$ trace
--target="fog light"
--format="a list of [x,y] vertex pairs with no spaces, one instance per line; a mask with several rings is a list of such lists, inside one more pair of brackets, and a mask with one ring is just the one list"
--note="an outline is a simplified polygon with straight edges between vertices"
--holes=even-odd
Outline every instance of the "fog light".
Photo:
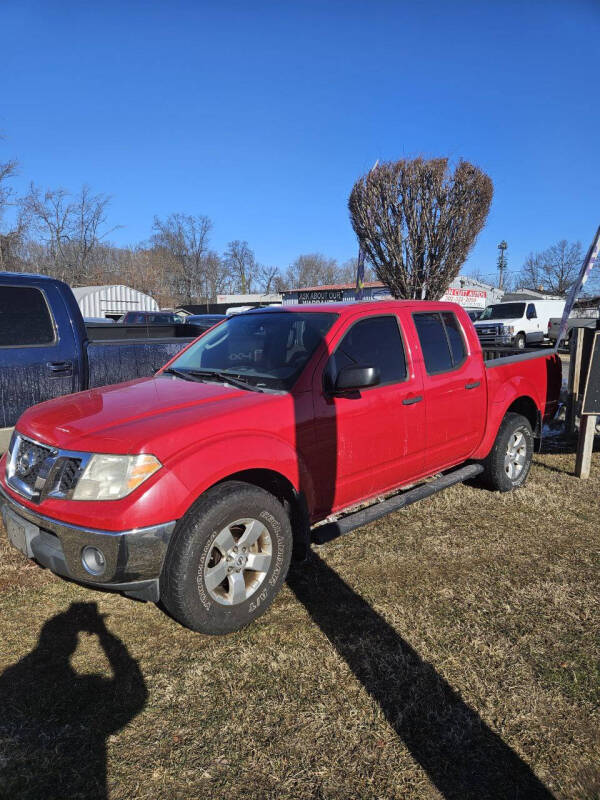
[[105,571],[106,565],[106,560],[104,555],[100,549],[90,546],[83,547],[81,558],[84,569],[89,573],[95,576],[101,575]]

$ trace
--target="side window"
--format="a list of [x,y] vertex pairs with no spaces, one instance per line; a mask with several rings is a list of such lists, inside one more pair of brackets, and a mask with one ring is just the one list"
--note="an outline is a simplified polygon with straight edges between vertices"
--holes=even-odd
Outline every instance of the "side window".
[[17,346],[48,345],[55,341],[55,333],[50,313],[43,294],[39,289],[31,287],[20,287],[0,285],[0,347]]
[[466,356],[466,348],[460,327],[455,315],[450,312],[419,313],[413,316],[423,355],[427,374],[434,374],[449,371],[460,365]]
[[453,366],[452,358],[442,319],[440,313],[420,313],[413,316],[424,358],[427,373],[432,374],[451,370]]
[[442,316],[445,326],[450,346],[453,362],[453,366],[458,366],[466,358],[466,350],[464,341],[460,326],[454,313],[448,312],[443,312]]
[[533,319],[537,318],[537,315],[535,306],[533,303],[529,303],[527,307],[527,311],[526,313],[527,319]]
[[406,379],[407,373],[404,349],[396,316],[381,316],[368,318],[354,324],[346,334],[330,358],[326,370],[326,380],[333,386],[340,370],[349,365],[373,366],[378,368],[380,373],[380,385],[401,382]]

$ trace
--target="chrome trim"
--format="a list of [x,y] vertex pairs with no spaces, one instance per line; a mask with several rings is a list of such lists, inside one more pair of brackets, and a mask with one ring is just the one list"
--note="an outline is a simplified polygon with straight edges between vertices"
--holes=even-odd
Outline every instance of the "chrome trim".
[[[84,452],[74,451],[58,448],[24,435],[15,430],[10,443],[6,465],[6,480],[10,487],[19,494],[32,502],[38,503],[47,497],[62,499],[70,499],[83,472],[93,454]],[[33,489],[18,477],[17,457],[22,441],[28,442],[49,451],[49,455],[44,459]],[[80,462],[73,486],[69,491],[65,492],[59,490],[56,483],[63,459],[77,460]]]
[[[31,546],[34,556],[42,565],[83,583],[108,585],[112,583],[122,583],[157,578],[160,574],[170,539],[176,524],[176,520],[154,526],[120,531],[109,531],[76,526],[47,517],[23,506],[7,494],[0,484],[0,506],[4,503],[18,516],[31,523],[39,529],[41,534],[51,533],[57,538],[56,549],[65,566],[64,570],[56,568],[56,562],[46,563],[36,552],[36,538],[32,541]],[[104,553],[107,563],[105,571],[96,578],[86,571],[81,562],[81,551],[86,546],[98,547]]]

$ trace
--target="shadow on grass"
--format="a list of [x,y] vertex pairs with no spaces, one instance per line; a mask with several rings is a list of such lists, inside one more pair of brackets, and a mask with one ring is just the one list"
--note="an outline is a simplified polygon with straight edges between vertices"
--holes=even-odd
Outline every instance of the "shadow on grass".
[[[130,655],[124,644],[108,630],[94,603],[78,603],[44,623],[36,648],[15,665],[8,667],[0,677],[0,740],[2,744],[0,763],[0,798],[58,798],[103,800],[107,797],[106,774],[106,738],[121,729],[144,707],[147,697],[145,682],[137,663]],[[96,635],[113,671],[113,678],[77,673],[69,662],[77,647],[80,632]]]
[[460,697],[450,686],[396,631],[317,556],[313,555],[311,562],[290,571],[288,585],[373,699],[379,704],[387,720],[444,798],[459,800],[467,798],[522,798],[550,800],[553,796],[527,765]]

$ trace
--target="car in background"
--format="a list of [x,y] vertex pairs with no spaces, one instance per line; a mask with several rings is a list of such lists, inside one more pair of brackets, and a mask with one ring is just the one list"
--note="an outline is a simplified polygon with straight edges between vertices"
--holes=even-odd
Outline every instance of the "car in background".
[[[564,345],[568,347],[570,342],[571,331],[575,328],[580,328],[587,327],[593,329],[597,329],[598,324],[598,320],[600,316],[598,310],[594,310],[589,316],[573,316],[568,318],[565,331],[560,343],[560,346]],[[549,319],[547,335],[551,343],[555,344],[560,329],[560,325],[562,321],[562,317],[553,317]]]
[[487,306],[475,324],[475,328],[482,346],[505,346],[523,349],[528,345],[541,345],[548,330],[548,324],[551,317],[561,316],[565,305],[565,300],[537,300],[532,300],[503,302]]
[[182,324],[185,320],[178,314],[173,312],[163,311],[128,311],[117,321],[122,324],[170,325],[177,324]]
[[114,324],[115,320],[111,318],[107,317],[84,317],[84,324]]
[[201,333],[207,330],[223,320],[227,319],[227,315],[221,314],[198,314],[194,315],[190,315],[185,318],[185,324],[192,325]]

